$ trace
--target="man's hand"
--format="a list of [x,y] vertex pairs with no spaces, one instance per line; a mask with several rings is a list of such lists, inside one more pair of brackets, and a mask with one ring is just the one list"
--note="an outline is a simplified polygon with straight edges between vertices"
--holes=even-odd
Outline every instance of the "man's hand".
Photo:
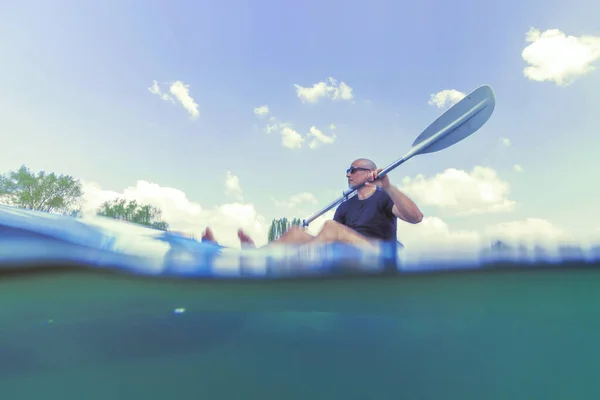
[[377,186],[381,187],[384,191],[390,188],[391,184],[387,175],[387,174],[384,176],[380,178],[379,179],[378,174],[384,169],[380,168],[370,173],[369,177],[365,183],[365,186],[371,186],[369,187]]

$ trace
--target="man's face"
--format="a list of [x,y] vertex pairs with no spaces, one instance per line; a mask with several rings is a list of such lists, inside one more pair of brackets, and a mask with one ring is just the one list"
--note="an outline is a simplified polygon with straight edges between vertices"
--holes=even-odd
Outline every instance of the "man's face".
[[371,170],[365,166],[359,161],[356,161],[351,164],[350,168],[348,168],[346,172],[346,176],[348,180],[348,184],[351,189],[358,186],[365,182],[368,178],[370,174]]

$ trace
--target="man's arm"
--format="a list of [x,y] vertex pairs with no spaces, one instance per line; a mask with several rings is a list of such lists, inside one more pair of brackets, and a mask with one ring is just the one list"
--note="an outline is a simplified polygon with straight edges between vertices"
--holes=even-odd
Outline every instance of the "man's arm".
[[392,211],[395,216],[409,223],[416,224],[421,222],[423,218],[423,214],[415,203],[398,189],[390,184],[387,188],[383,189],[390,197],[394,204]]

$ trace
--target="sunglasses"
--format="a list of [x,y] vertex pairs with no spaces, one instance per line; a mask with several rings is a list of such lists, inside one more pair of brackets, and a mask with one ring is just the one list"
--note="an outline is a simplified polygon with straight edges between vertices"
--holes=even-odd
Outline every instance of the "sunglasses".
[[346,174],[351,173],[349,174],[353,174],[357,171],[370,171],[370,169],[366,168],[356,167],[352,166],[346,170]]

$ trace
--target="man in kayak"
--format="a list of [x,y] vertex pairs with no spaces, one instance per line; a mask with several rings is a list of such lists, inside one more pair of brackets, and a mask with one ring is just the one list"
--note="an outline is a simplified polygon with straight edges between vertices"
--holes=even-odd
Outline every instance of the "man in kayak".
[[[375,163],[368,159],[362,158],[354,161],[346,172],[349,188],[359,187],[355,196],[341,203],[336,210],[333,219],[326,221],[319,233],[315,236],[310,235],[301,227],[293,226],[279,238],[267,245],[282,244],[296,244],[341,242],[353,245],[364,246],[377,246],[377,242],[396,242],[397,224],[397,217],[411,224],[416,224],[422,221],[423,215],[414,202],[390,183],[388,176],[378,177],[382,169],[377,169]],[[241,228],[237,233],[243,248],[254,247],[254,242]],[[211,231],[208,227],[202,237],[203,241],[216,241]]]

